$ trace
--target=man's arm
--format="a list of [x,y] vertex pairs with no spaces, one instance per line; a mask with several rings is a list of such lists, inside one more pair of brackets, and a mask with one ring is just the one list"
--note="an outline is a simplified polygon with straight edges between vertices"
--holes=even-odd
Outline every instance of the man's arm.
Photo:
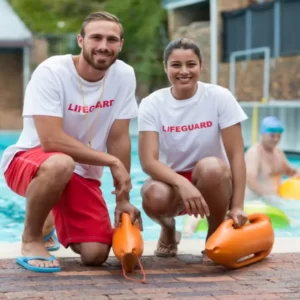
[[[107,152],[114,157],[118,158],[122,162],[129,174],[130,174],[131,162],[131,141],[129,133],[129,129],[130,121],[129,119],[121,119],[119,120],[115,120],[111,128],[108,136],[107,145]],[[124,200],[129,201],[129,193],[124,193],[115,199],[118,202]]]
[[284,175],[289,176],[287,177],[291,177],[297,174],[298,173],[299,173],[297,169],[292,167],[289,163],[283,151],[282,151],[278,149],[278,151],[279,151],[283,161],[284,165]]
[[246,169],[246,176],[247,180],[246,181],[248,187],[253,191],[260,196],[264,196],[265,192],[263,185],[260,184],[257,179],[259,174],[259,168],[260,160],[258,150],[256,146],[255,146],[247,150],[245,155]]
[[46,152],[62,152],[72,157],[77,162],[85,164],[104,166],[112,166],[120,164],[120,161],[116,158],[106,153],[93,150],[74,138],[64,132],[63,123],[63,105],[59,89],[59,85],[54,71],[48,65],[40,65],[34,71],[26,89],[24,102],[23,117],[32,117],[40,140],[42,149]]
[[70,156],[77,162],[85,164],[101,166],[107,166],[111,167],[116,166],[120,164],[120,160],[112,155],[102,152],[97,151],[85,145],[81,142],[70,136],[64,132],[63,127],[63,119],[60,117],[34,115],[33,117],[40,141],[41,142],[41,146],[45,152],[61,152]]

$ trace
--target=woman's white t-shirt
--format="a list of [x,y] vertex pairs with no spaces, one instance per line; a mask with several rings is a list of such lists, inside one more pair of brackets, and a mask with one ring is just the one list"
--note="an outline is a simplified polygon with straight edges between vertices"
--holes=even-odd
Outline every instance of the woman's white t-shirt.
[[193,97],[183,100],[176,100],[172,95],[171,88],[160,89],[143,99],[139,107],[138,122],[138,131],[151,131],[158,132],[159,136],[159,160],[177,172],[191,171],[199,160],[206,157],[213,156],[228,162],[225,150],[222,141],[221,130],[241,122],[248,118],[237,101],[228,89],[222,87],[217,85],[207,84],[199,81],[197,92]]

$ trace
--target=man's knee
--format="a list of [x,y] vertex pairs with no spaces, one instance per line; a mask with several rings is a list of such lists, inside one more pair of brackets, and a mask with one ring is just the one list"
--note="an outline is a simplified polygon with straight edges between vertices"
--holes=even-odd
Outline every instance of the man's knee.
[[80,246],[80,250],[79,249],[78,247],[75,247],[75,249],[80,251],[80,255],[82,260],[83,264],[91,266],[98,266],[103,264],[108,258],[110,250],[110,246],[105,244],[97,243],[81,243]]
[[38,175],[43,174],[49,178],[49,179],[54,178],[57,180],[57,178],[62,179],[70,179],[73,174],[75,166],[75,162],[74,161],[70,156],[63,154],[54,154],[45,161],[41,166],[38,172]]
[[194,169],[192,177],[194,182],[198,185],[199,184],[205,186],[206,188],[218,186],[223,183],[231,180],[231,172],[229,166],[223,161],[215,157],[208,157],[198,161]]

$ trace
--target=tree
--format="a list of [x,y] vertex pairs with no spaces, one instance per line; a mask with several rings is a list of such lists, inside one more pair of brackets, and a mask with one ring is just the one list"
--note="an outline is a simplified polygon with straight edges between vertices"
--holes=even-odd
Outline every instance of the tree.
[[151,0],[147,1],[143,0],[122,0],[122,5],[120,5],[120,0],[110,0],[105,2],[104,6],[105,10],[109,11],[117,15],[124,26],[125,34],[124,38],[125,42],[124,47],[124,53],[120,55],[131,64],[132,64],[140,81],[149,84],[150,88],[161,84],[165,79],[162,62],[163,60],[163,50],[167,41],[163,34],[166,32],[166,13],[161,4],[161,0]]
[[[39,34],[61,34],[78,33],[84,16],[94,11],[105,10],[110,12],[118,16],[124,27],[125,33],[125,43],[120,58],[132,65],[135,69],[138,81],[153,87],[160,85],[165,79],[162,63],[163,49],[167,41],[166,34],[167,21],[166,13],[161,4],[161,0],[87,0],[9,0],[12,6],[32,32]],[[78,51],[78,48],[68,48],[64,51]]]

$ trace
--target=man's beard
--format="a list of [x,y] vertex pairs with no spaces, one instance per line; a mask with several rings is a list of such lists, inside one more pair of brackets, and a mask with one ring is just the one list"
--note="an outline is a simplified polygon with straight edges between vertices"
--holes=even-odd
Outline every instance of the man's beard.
[[92,55],[94,54],[90,54],[86,51],[85,50],[84,46],[83,49],[83,56],[87,63],[95,69],[99,71],[105,71],[117,60],[117,56],[108,56],[108,60],[110,59],[112,60],[107,63],[95,63],[92,58]]

